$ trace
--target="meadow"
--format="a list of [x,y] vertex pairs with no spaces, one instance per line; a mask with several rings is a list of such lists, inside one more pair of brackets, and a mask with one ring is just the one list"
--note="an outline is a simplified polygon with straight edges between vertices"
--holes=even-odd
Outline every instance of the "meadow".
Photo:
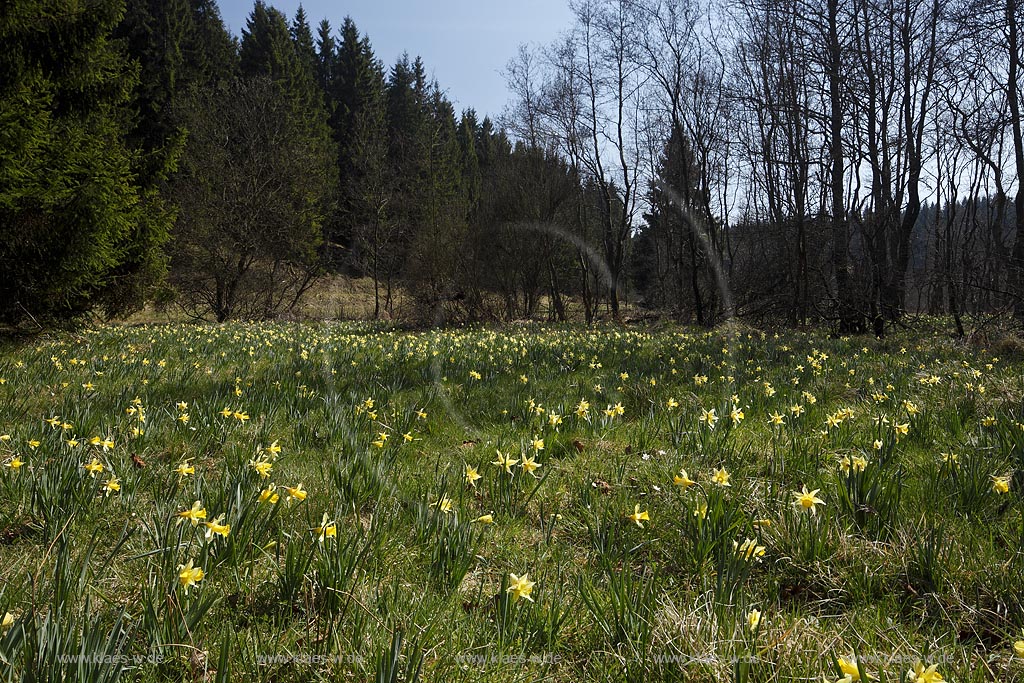
[[830,338],[825,332],[763,332],[736,325],[715,329],[519,326],[408,332],[357,323],[112,326],[55,336],[0,350],[0,680],[51,681],[616,681],[1024,681],[1024,357],[1014,345],[995,348],[959,343],[927,329],[886,338]]

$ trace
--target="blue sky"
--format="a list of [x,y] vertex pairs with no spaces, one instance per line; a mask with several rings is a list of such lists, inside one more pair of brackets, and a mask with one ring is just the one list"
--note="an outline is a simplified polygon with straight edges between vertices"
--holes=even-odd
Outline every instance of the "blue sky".
[[[500,114],[509,97],[502,74],[506,64],[515,54],[519,44],[548,44],[571,24],[567,0],[311,0],[302,0],[302,4],[315,34],[320,20],[327,17],[336,33],[345,16],[351,16],[362,34],[369,34],[376,56],[389,66],[406,50],[411,57],[422,56],[429,75],[435,77],[459,110],[473,106],[481,116]],[[253,5],[252,0],[218,0],[222,16],[229,30],[239,37]],[[301,0],[266,0],[292,19]]]

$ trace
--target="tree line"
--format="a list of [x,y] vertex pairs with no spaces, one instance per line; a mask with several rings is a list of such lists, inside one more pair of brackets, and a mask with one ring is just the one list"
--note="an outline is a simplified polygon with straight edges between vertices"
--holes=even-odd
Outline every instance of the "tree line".
[[[644,301],[705,324],[730,314],[797,324],[828,319],[844,332],[881,331],[910,309],[954,315],[1001,310],[1024,316],[1024,195],[1019,187],[1024,165],[1020,111],[1021,20],[1024,4],[1016,0],[794,0],[738,0],[708,4],[697,0],[575,0],[573,26],[556,44],[522,52],[513,66],[518,136],[554,150],[598,184],[604,203],[605,254],[616,276],[628,270]],[[632,254],[625,271],[619,259],[620,244]]]
[[66,320],[93,311],[120,317],[152,301],[177,306],[196,319],[270,318],[293,309],[326,273],[370,278],[374,317],[405,315],[424,325],[473,320],[620,318],[625,303],[707,326],[730,316],[799,325],[827,320],[843,332],[881,331],[910,310],[954,315],[1005,310],[1024,317],[1024,152],[1020,116],[1020,0],[730,0],[572,0],[573,23],[553,44],[522,48],[505,70],[512,100],[498,121],[456,109],[420,59],[405,56],[386,67],[351,19],[312,26],[301,6],[292,18],[258,0],[238,39],[226,30],[213,0],[14,0],[0,15],[0,321],[10,326]]

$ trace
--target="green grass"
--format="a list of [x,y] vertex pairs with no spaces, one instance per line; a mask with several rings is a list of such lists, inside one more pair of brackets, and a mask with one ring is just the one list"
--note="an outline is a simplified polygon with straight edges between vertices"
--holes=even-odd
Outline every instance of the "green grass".
[[[836,681],[839,658],[859,657],[864,672],[881,681],[904,681],[919,660],[953,681],[1024,681],[1024,659],[1013,646],[1024,634],[1024,359],[916,332],[889,339],[831,339],[823,333],[763,333],[738,327],[706,331],[528,326],[405,333],[363,324],[273,324],[194,327],[180,324],[101,328],[5,350],[0,358],[0,611],[15,621],[0,634],[0,675],[12,680],[493,681]],[[793,503],[805,486],[825,502],[811,513]],[[206,514],[197,526],[179,516],[197,501]],[[204,574],[187,588],[180,575],[189,561]],[[515,599],[516,577],[534,582],[527,597]],[[230,526],[207,539],[206,521]],[[1009,491],[997,493],[993,477],[1007,477]],[[693,486],[673,483],[684,468]],[[466,466],[482,475],[471,486]]]

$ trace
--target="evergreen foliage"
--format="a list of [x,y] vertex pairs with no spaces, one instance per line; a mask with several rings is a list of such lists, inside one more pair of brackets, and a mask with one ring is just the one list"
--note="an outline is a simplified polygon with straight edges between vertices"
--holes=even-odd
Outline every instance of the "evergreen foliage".
[[125,10],[118,0],[92,0],[69,6],[64,2],[17,0],[0,13],[0,185],[0,322],[17,325],[31,319],[40,324],[74,318],[103,303],[107,313],[121,313],[141,306],[165,269],[161,246],[166,241],[171,214],[155,189],[141,186],[142,158],[126,134],[132,123],[129,106],[138,71],[111,37]]

